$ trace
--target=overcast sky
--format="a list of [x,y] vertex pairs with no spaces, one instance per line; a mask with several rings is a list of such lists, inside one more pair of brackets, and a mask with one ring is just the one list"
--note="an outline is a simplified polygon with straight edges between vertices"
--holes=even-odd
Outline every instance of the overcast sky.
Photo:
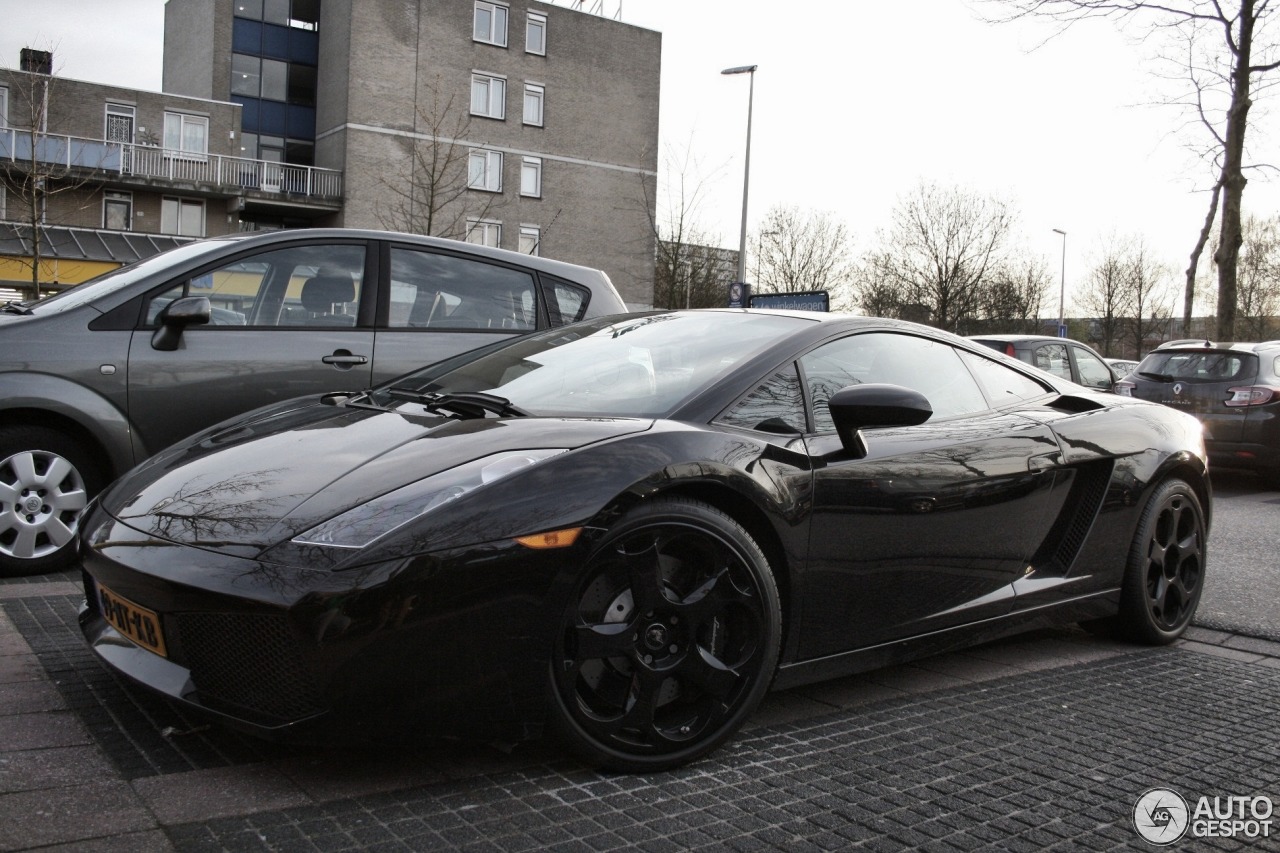
[[[1180,280],[1207,208],[1208,176],[1186,151],[1175,114],[1148,105],[1162,99],[1142,46],[1130,43],[1104,21],[1081,25],[1039,47],[1048,32],[1043,25],[988,25],[963,0],[813,0],[804,4],[734,0],[584,0],[585,9],[599,8],[611,17],[621,5],[621,21],[663,32],[661,143],[679,155],[689,151],[710,194],[701,221],[727,248],[738,246],[749,77],[720,75],[725,67],[756,64],[748,221],[752,229],[775,204],[827,211],[848,222],[860,247],[872,242],[899,198],[923,179],[1005,197],[1020,210],[1025,245],[1060,275],[1062,239],[1053,229],[1065,230],[1068,314],[1072,292],[1106,234],[1140,235]],[[55,50],[55,73],[78,79],[160,90],[164,0],[0,0],[0,64],[14,67],[22,46]],[[1246,209],[1269,217],[1277,208],[1277,186],[1255,177],[1245,194]],[[1256,151],[1275,144],[1264,102],[1251,113],[1251,141]],[[1057,291],[1045,313],[1057,314]]]

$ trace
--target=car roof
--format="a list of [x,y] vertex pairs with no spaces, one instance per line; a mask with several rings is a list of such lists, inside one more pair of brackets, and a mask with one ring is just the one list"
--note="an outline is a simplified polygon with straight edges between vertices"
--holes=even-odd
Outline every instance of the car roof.
[[1230,343],[1222,342],[1216,343],[1206,339],[1184,339],[1162,343],[1149,353],[1163,353],[1171,351],[1202,350],[1222,351],[1231,350],[1258,353],[1274,350],[1280,350],[1280,340],[1275,340],[1260,342],[1236,342]]

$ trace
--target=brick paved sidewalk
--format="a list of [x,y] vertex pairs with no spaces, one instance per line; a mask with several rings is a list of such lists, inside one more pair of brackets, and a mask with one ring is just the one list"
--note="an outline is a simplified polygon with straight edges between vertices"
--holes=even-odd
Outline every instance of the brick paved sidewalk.
[[[168,704],[117,680],[86,649],[75,626],[76,584],[54,579],[0,586],[0,851],[45,849],[74,851],[259,850],[754,850],[1083,850],[1142,849],[1129,817],[1138,796],[1151,787],[1168,787],[1187,796],[1280,795],[1280,644],[1198,629],[1173,648],[1147,649],[1094,639],[1078,631],[1045,632],[770,697],[744,733],[710,758],[674,773],[621,777],[587,770],[540,743],[507,753],[489,747],[425,742],[354,751],[273,747],[184,717]],[[1186,839],[1174,849],[1243,849],[1239,841]]]

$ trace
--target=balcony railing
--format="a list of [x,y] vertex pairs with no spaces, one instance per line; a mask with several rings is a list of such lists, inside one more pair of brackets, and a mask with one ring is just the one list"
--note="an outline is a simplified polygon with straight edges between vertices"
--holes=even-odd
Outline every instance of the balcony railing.
[[243,190],[254,190],[287,198],[301,197],[330,202],[340,201],[342,194],[342,172],[334,170],[276,162],[207,154],[196,154],[140,144],[114,142],[51,134],[33,134],[22,129],[4,128],[0,130],[0,159],[15,162],[32,160],[32,145],[37,162],[70,170],[77,169],[109,173],[114,175],[210,185],[237,194]]

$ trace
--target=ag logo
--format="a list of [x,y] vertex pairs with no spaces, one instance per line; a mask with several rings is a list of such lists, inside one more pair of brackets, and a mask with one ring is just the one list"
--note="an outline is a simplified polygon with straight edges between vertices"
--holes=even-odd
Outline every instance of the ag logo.
[[1162,788],[1153,788],[1142,794],[1134,806],[1132,818],[1136,830],[1143,839],[1151,843],[1162,846],[1171,844],[1181,839],[1187,831],[1189,823],[1189,811],[1186,801],[1177,793],[1171,790]]

